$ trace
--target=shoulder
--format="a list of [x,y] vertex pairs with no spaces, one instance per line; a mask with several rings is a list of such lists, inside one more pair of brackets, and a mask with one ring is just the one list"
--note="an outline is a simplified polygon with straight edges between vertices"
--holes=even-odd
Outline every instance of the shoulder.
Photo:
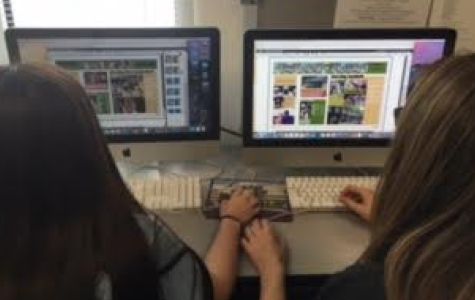
[[326,286],[324,286],[320,294],[319,300],[337,300],[350,299],[385,300],[384,273],[383,265],[372,264],[356,264],[331,278]]

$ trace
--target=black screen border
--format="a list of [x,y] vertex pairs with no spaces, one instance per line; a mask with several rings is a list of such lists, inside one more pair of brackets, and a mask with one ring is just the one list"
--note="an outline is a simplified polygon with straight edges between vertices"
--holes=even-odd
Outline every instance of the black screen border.
[[444,52],[444,58],[453,55],[457,33],[455,30],[446,28],[437,28],[435,29],[335,29],[313,30],[250,30],[245,33],[244,42],[243,103],[243,143],[244,147],[370,147],[388,147],[393,139],[385,138],[371,139],[367,138],[357,139],[340,139],[336,138],[326,139],[256,139],[253,135],[253,104],[254,86],[254,55],[255,51],[254,47],[255,41],[272,40],[342,40],[346,39],[359,40],[372,40],[385,39],[389,40],[418,39],[442,39],[446,40]]
[[139,39],[144,38],[209,38],[211,42],[211,57],[212,62],[210,78],[211,80],[211,92],[212,96],[210,108],[210,127],[206,132],[160,133],[155,134],[125,135],[111,135],[104,134],[109,143],[130,143],[151,142],[174,141],[207,141],[220,140],[220,31],[216,28],[208,27],[206,28],[93,28],[66,28],[12,28],[6,30],[5,35],[10,62],[12,64],[17,64],[21,63],[18,41],[22,39],[50,39],[73,38],[118,38],[131,39],[135,38]]

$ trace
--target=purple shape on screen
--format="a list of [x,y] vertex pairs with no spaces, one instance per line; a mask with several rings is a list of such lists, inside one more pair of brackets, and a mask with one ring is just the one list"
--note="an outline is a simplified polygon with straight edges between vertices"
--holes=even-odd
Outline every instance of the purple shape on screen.
[[427,65],[432,64],[437,61],[443,58],[444,54],[445,42],[443,41],[422,41],[415,43],[414,51],[413,64],[416,65]]

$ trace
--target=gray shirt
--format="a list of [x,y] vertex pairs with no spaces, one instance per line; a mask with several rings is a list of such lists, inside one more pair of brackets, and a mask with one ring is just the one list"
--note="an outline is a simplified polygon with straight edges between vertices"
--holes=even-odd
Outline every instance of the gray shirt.
[[[160,275],[158,287],[160,287],[160,294],[167,300],[205,300],[212,299],[212,284],[208,273],[202,262],[196,254],[179,239],[174,232],[153,213],[135,215],[137,222],[143,231],[150,246],[152,257],[157,264],[157,268]],[[98,281],[96,293],[98,300],[112,300],[112,287],[110,279],[106,273],[101,273],[98,277]]]

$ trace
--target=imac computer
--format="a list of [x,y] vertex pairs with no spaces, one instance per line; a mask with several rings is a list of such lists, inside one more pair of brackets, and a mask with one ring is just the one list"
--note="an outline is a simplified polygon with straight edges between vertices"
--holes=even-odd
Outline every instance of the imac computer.
[[244,106],[243,110],[244,154],[246,160],[255,163],[269,163],[296,166],[318,166],[381,167],[384,163],[396,129],[394,112],[405,105],[408,94],[419,76],[427,66],[431,65],[453,52],[456,32],[448,29],[396,30],[256,30],[248,31],[245,36]]
[[6,35],[11,63],[49,63],[62,67],[78,80],[85,89],[94,108],[101,126],[116,160],[121,161],[148,164],[154,162],[174,160],[198,160],[219,152],[220,96],[220,82],[219,78],[220,62],[220,39],[218,30],[210,28],[197,29],[8,29]]

